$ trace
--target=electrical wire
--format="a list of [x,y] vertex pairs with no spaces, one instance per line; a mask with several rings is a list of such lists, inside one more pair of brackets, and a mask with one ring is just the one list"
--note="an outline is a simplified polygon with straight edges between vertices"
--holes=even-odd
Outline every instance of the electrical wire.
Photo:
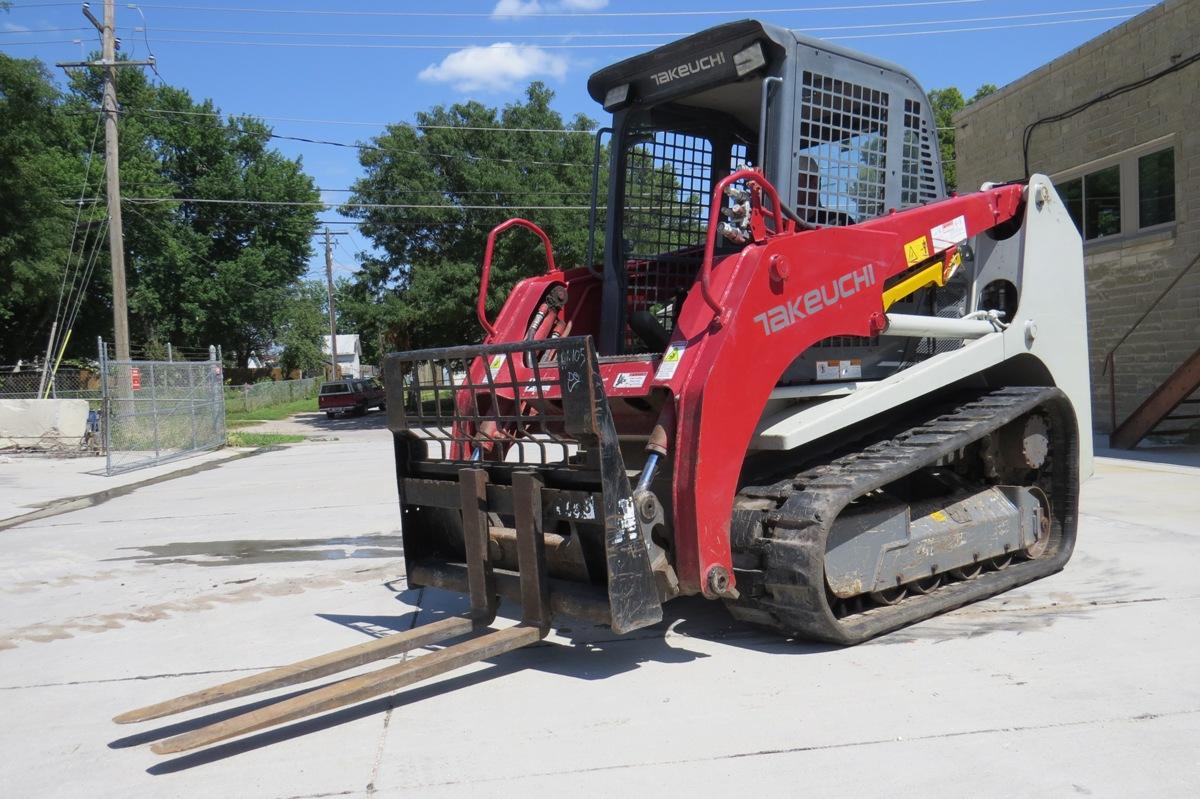
[[[746,9],[703,9],[660,11],[539,11],[535,16],[542,18],[616,18],[639,17],[749,16],[770,14],[809,13],[835,11],[859,11],[896,8],[975,4],[986,0],[905,0],[900,2],[891,2],[844,5]],[[435,11],[391,11],[226,7],[225,7],[145,3],[143,7],[163,10],[287,15],[302,16],[396,17],[407,18],[491,18],[502,19],[521,16],[514,14],[497,14],[493,11],[483,12]]]
[[17,29],[0,31],[0,35],[20,35],[34,33],[65,32],[74,32],[91,30],[91,28],[85,27],[76,27],[72,28],[60,27],[52,28],[28,28],[21,30]]
[[1062,121],[1078,114],[1100,103],[1145,86],[1175,72],[1179,71],[1200,60],[1200,51],[1179,61],[1172,65],[1137,81],[1127,83],[1105,92],[1092,99],[1057,114],[1040,118],[1026,126],[1023,133],[1022,146],[1024,176],[1027,181],[1030,175],[1029,162],[1029,150],[1034,130],[1041,125]]
[[[351,42],[277,42],[242,40],[178,39],[159,39],[159,41],[179,44],[281,48],[414,50],[462,50],[462,44],[379,44]],[[1098,16],[1027,23],[963,27],[918,31],[822,36],[825,41],[892,38],[1045,27],[1068,24],[1076,24],[1115,20],[1126,20],[1135,15],[1127,14]],[[660,47],[672,43],[668,41],[655,42],[598,44],[546,44],[535,46],[545,50],[572,49],[643,49]],[[516,42],[492,42],[487,48],[517,48],[534,46]]]
[[197,116],[231,120],[239,118],[249,118],[267,121],[276,121],[319,124],[331,124],[370,127],[396,126],[424,130],[456,130],[478,132],[533,133],[573,134],[594,135],[598,129],[513,128],[507,127],[422,124],[403,121],[381,122],[364,122],[307,118],[266,116],[257,114],[241,113],[227,113],[191,111],[150,108],[125,107],[120,112],[124,114],[136,114],[140,113],[164,115]]
[[[60,322],[65,322],[67,314],[65,310],[70,307],[71,298],[75,293],[76,277],[82,274],[83,258],[83,250],[86,244],[86,233],[80,249],[79,267],[73,270],[71,265],[75,254],[75,245],[79,230],[84,206],[84,200],[90,185],[92,164],[94,159],[97,140],[103,117],[98,113],[85,162],[85,172],[76,209],[76,213],[60,286],[60,291],[56,306],[52,331],[47,347],[47,364],[55,360],[54,355],[59,349],[59,340],[69,328],[69,324],[60,326]],[[99,198],[99,185],[97,189],[94,199]],[[50,379],[52,384],[53,374]]]
[[988,31],[1046,27],[1067,24],[1075,24],[1114,20],[1129,20],[1134,14],[1124,14],[1063,20],[1045,21],[1041,22],[931,30],[897,32],[874,34],[859,34],[823,37],[829,41],[838,41],[935,35]]
[[146,205],[178,203],[282,207],[351,208],[378,209],[447,210],[527,210],[547,211],[570,210],[590,210],[590,205],[462,205],[424,204],[360,203],[349,202],[345,203],[317,201],[278,201],[239,199],[176,197],[123,197],[122,202]]
[[[838,31],[892,28],[914,26],[1017,20],[1147,9],[1151,4],[1139,4],[991,16],[902,22],[804,27],[795,29],[801,32]],[[307,32],[227,29],[159,27],[160,32],[258,36],[341,38],[439,39],[495,39],[497,34],[460,34],[341,32],[313,31]],[[678,32],[636,33],[585,33],[521,34],[520,39],[620,39],[662,37],[683,37],[692,35],[694,31]]]
[[[384,147],[377,145],[335,141],[267,132],[263,134],[268,138],[360,150],[402,153],[428,157],[451,159],[462,159],[477,162],[506,163],[524,165],[575,167],[592,168],[592,163],[543,161],[526,159],[516,159],[474,155],[466,153],[429,153],[406,148]],[[158,113],[147,109],[140,109],[141,113]]]

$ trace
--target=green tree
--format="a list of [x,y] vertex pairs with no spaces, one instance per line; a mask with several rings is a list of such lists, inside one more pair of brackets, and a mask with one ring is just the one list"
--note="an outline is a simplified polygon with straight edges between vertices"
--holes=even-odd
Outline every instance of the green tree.
[[953,116],[968,105],[999,90],[994,84],[987,83],[980,86],[969,100],[965,100],[960,90],[955,87],[931,90],[928,95],[938,132],[939,144],[946,192],[957,191],[955,136]]
[[[120,70],[117,89],[123,112],[118,123],[121,150],[123,203],[131,338],[137,343],[220,344],[243,364],[251,351],[264,352],[277,335],[293,287],[305,271],[316,220],[315,207],[277,203],[316,203],[319,195],[299,160],[288,159],[269,146],[270,128],[250,117],[224,121],[211,101],[197,102],[179,88],[151,85],[140,70]],[[98,133],[101,75],[93,69],[72,74],[68,94],[57,92],[40,62],[0,56],[0,285],[0,362],[42,353],[56,310],[66,267],[68,280],[79,273],[80,258],[96,252],[68,355],[92,355],[96,333],[111,336],[111,293],[105,220],[103,151]],[[94,149],[87,183],[84,179],[88,154]]]
[[[14,59],[0,52],[0,288],[0,363],[42,354],[54,311],[63,273],[71,247],[77,208],[61,201],[72,194],[78,198],[84,175],[84,161],[87,143],[79,132],[84,120],[64,115],[61,96],[41,63],[31,59]],[[90,207],[80,208],[81,238],[74,241],[74,252],[86,250],[101,233],[101,214]],[[91,187],[95,190],[102,167],[98,158],[91,168]],[[86,121],[95,131],[95,114]]]
[[284,307],[280,325],[279,343],[284,347],[280,358],[281,366],[288,372],[298,369],[307,374],[319,373],[325,360],[322,347],[322,336],[327,333],[326,298],[325,286],[320,281],[303,281],[294,286]]
[[[316,223],[315,207],[279,203],[314,203],[320,199],[311,177],[304,173],[300,159],[290,160],[269,146],[271,129],[259,120],[243,117],[224,120],[212,101],[195,102],[185,90],[163,85],[152,85],[140,70],[120,70],[117,90],[125,112],[119,122],[125,219],[131,337],[144,340],[177,341],[199,345],[219,343],[244,365],[251,352],[264,352],[278,334],[280,310],[287,303],[293,286],[305,273]],[[85,71],[74,77],[75,103],[94,106],[100,102],[100,74]]]
[[[382,333],[386,346],[433,346],[478,340],[482,333],[472,313],[478,290],[480,265],[488,229],[511,216],[528,216],[550,234],[558,264],[567,267],[583,264],[588,236],[586,210],[528,210],[527,206],[588,206],[590,197],[593,139],[583,134],[554,135],[528,129],[586,131],[595,122],[579,114],[567,124],[550,106],[554,94],[540,82],[529,85],[524,100],[498,109],[475,102],[435,107],[416,116],[419,127],[392,125],[364,146],[359,159],[366,173],[354,185],[350,203],[426,205],[434,208],[367,208],[347,204],[343,212],[360,220],[360,229],[375,248],[360,255],[361,269],[354,287],[338,293],[347,295],[338,317],[353,321],[367,351],[375,349]],[[541,242],[529,232],[515,231],[502,237],[496,249],[487,307],[493,314],[517,280],[545,269]],[[477,128],[519,129],[503,134]],[[468,210],[465,206],[496,206]]]

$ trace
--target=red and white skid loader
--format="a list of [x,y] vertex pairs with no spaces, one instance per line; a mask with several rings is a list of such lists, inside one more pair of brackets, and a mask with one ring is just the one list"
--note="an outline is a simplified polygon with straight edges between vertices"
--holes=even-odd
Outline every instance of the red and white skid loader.
[[[1061,570],[1076,537],[1079,480],[1091,470],[1090,410],[1081,240],[1061,200],[1043,175],[946,197],[930,103],[911,76],[897,66],[749,19],[713,28],[601,70],[589,79],[589,93],[612,114],[607,194],[602,263],[564,270],[554,262],[551,241],[533,222],[514,218],[492,230],[487,242],[477,311],[487,337],[478,345],[393,354],[385,362],[388,422],[393,433],[408,583],[469,592],[471,612],[123,715],[118,722],[148,719],[332,674],[379,658],[464,636],[465,640],[377,671],[343,680],[155,744],[158,753],[182,751],[375,696],[539,640],[561,616],[590,618],[622,634],[661,621],[665,601],[695,594],[723,601],[736,618],[792,635],[851,645]],[[493,322],[484,311],[495,237],[514,227],[528,228],[545,244],[546,272],[518,283]],[[492,629],[500,596],[520,602],[520,624]]]

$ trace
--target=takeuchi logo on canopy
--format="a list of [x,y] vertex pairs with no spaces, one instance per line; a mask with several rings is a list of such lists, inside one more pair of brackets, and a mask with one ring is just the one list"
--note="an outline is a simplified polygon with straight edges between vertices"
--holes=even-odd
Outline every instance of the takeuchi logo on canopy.
[[678,65],[670,69],[653,74],[652,78],[658,87],[680,78],[705,71],[726,62],[726,55],[722,52],[718,52],[711,55]]

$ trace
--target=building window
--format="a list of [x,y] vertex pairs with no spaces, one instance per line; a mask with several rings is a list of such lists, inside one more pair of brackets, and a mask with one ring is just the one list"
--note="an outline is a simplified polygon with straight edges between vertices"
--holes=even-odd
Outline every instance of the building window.
[[1087,175],[1083,178],[1084,188],[1084,227],[1086,239],[1090,239],[1119,234],[1121,230],[1121,207],[1120,174],[1119,166],[1115,165]]
[[1167,149],[1138,158],[1138,200],[1139,228],[1175,221],[1174,189],[1174,156],[1173,149]]
[[1174,179],[1174,152],[1172,147],[1163,147],[1160,140],[1109,158],[1082,170],[1072,170],[1056,180],[1056,187],[1070,215],[1086,241],[1136,233],[1141,230],[1173,222],[1175,218]]

